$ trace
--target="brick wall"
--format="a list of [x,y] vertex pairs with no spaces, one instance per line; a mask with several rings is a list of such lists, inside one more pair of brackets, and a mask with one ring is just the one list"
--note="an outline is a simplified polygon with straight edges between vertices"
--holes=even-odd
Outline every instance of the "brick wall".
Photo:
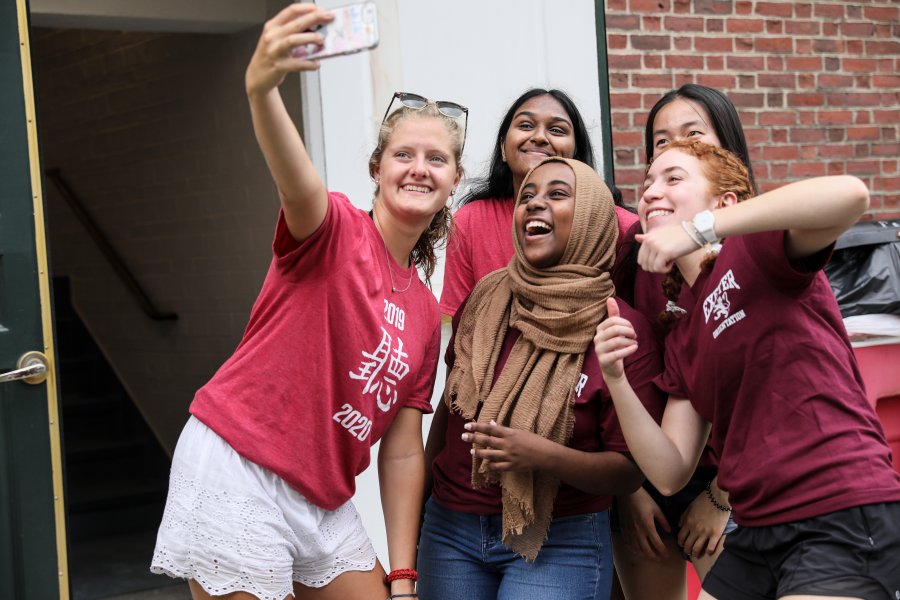
[[763,191],[800,178],[830,174],[854,174],[868,184],[871,196],[869,219],[900,218],[900,3],[880,2],[705,0],[606,0],[606,15],[615,170],[617,183],[628,202],[636,202],[644,167],[643,133],[647,112],[664,92],[691,81],[724,90],[737,107],[747,135],[754,171]]

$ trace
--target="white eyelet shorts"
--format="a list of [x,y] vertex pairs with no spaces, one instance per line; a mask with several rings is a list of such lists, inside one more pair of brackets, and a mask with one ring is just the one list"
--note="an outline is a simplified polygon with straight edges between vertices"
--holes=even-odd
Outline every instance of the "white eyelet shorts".
[[168,497],[151,565],[151,572],[197,581],[207,593],[216,596],[243,590],[264,600],[281,600],[292,595],[294,581],[310,587],[324,587],[344,571],[370,571],[375,565],[375,552],[354,505],[350,501],[332,512],[317,507],[273,473],[240,456],[222,438],[192,416],[180,436],[173,459]]

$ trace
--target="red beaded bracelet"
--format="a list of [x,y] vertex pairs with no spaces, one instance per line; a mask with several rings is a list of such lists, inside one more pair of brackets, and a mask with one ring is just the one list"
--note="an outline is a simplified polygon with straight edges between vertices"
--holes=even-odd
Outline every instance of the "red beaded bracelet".
[[395,580],[408,579],[415,581],[419,578],[416,569],[395,569],[386,575],[384,581],[386,585],[388,585]]

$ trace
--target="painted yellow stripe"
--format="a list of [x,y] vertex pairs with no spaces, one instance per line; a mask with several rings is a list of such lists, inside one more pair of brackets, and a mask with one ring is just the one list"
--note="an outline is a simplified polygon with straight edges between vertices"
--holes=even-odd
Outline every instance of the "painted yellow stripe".
[[43,336],[44,352],[50,362],[46,384],[49,420],[56,537],[60,600],[69,600],[69,576],[67,564],[66,529],[58,403],[52,321],[49,270],[47,250],[39,150],[31,63],[27,8],[24,0],[16,0],[22,69],[23,91],[27,124],[28,149],[35,224],[35,237]]

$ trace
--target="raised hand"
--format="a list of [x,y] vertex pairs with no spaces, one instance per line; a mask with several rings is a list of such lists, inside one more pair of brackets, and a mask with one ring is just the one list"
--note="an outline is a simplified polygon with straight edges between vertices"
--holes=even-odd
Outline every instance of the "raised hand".
[[278,86],[282,83],[287,73],[292,72],[316,70],[319,66],[317,61],[296,57],[291,53],[295,48],[309,44],[321,45],[324,38],[310,30],[333,20],[333,15],[311,3],[292,3],[266,23],[245,75],[246,92],[251,95],[265,93]]
[[623,359],[636,351],[638,347],[637,336],[631,323],[621,316],[615,299],[609,298],[607,302],[607,317],[598,325],[594,339],[595,351],[605,378],[618,378],[624,376],[624,364]]

